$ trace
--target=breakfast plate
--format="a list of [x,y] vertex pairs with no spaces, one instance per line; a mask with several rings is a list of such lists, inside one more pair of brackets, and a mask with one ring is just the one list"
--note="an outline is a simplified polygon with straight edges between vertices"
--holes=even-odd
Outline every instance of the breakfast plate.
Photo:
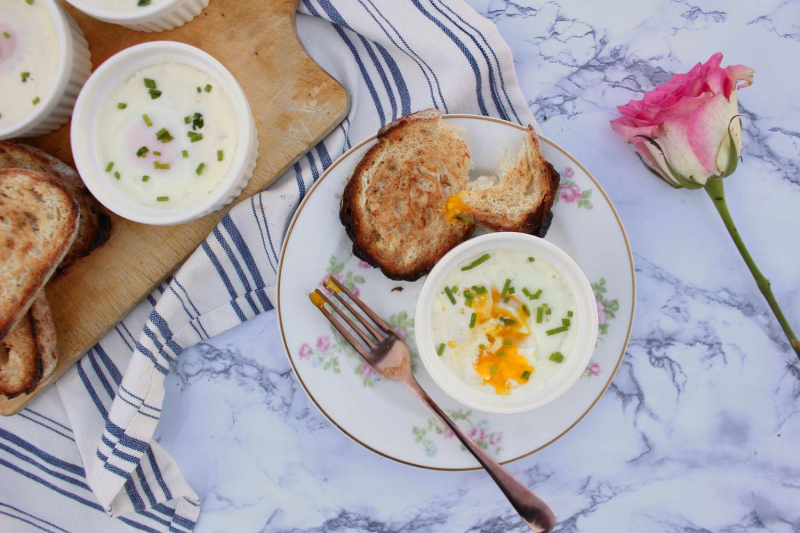
[[[289,226],[283,246],[278,277],[278,314],[281,334],[288,357],[298,379],[313,402],[332,423],[356,442],[376,453],[405,464],[429,469],[462,470],[478,468],[477,462],[419,400],[398,384],[380,380],[314,307],[306,297],[332,274],[381,315],[415,351],[415,372],[418,381],[479,446],[503,463],[525,457],[552,443],[578,423],[590,411],[608,387],[623,358],[632,327],[635,299],[635,282],[632,252],[619,216],[597,180],[570,154],[545,137],[540,137],[545,157],[561,175],[553,222],[546,239],[567,252],[583,270],[590,281],[597,304],[598,330],[596,349],[581,376],[569,390],[554,401],[532,411],[516,414],[492,414],[471,409],[453,400],[434,384],[416,353],[414,311],[425,278],[414,282],[394,281],[352,255],[352,244],[338,218],[340,198],[345,182],[362,155],[376,142],[374,136],[351,149],[330,166],[305,196]],[[504,147],[514,151],[523,138],[524,128],[499,119],[469,115],[447,115],[442,118],[461,127],[475,165],[474,175],[491,173],[501,161]]]

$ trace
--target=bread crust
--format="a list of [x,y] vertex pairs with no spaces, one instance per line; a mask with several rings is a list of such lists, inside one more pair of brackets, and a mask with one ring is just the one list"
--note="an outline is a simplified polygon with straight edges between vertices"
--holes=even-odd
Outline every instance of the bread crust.
[[35,340],[38,357],[41,363],[42,372],[41,373],[40,381],[46,379],[56,368],[58,359],[57,344],[57,337],[52,313],[48,302],[43,291],[33,303],[28,313],[35,327]]
[[[0,268],[7,261],[11,261],[12,254],[19,253],[15,245],[18,240],[24,244],[26,237],[31,238],[26,233],[34,222],[30,222],[24,208],[5,194],[4,187],[8,184],[19,186],[26,186],[37,190],[37,194],[46,192],[55,195],[62,209],[62,219],[54,233],[56,242],[36,261],[26,261],[23,286],[17,292],[1,293],[7,300],[0,299],[0,339],[4,338],[26,313],[46,283],[53,274],[74,241],[78,230],[80,219],[80,212],[78,204],[60,184],[54,182],[41,173],[18,169],[0,170],[0,216],[12,217],[11,223],[18,226],[20,233],[12,235],[0,234]],[[22,253],[26,252],[30,245],[23,247]]]
[[37,335],[35,321],[29,313],[21,320],[6,337],[0,341],[8,352],[8,362],[0,370],[0,395],[4,395],[10,399],[33,391],[41,379],[43,370],[42,361],[38,354],[36,339]]
[[63,273],[75,261],[90,254],[93,250],[103,245],[109,239],[111,228],[111,219],[99,203],[87,189],[78,173],[71,167],[40,149],[30,146],[14,142],[0,141],[0,169],[18,168],[47,174],[49,180],[60,185],[77,201],[81,211],[81,221],[79,231],[73,244],[58,267],[58,273]]

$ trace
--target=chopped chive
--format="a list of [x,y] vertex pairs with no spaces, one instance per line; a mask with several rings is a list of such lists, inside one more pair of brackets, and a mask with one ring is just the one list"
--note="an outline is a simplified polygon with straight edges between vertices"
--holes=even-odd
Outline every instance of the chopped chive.
[[551,354],[550,353],[549,360],[550,360],[557,363],[561,363],[563,361],[564,357],[560,352],[555,352]]
[[472,328],[474,327],[476,323],[477,317],[476,313],[472,313],[471,315],[469,327]]
[[542,293],[542,289],[538,289],[533,295],[529,296],[529,298],[534,299],[539,299]]
[[490,257],[490,253],[489,255],[488,253],[483,255],[468,265],[461,268],[462,271],[466,271],[474,268],[488,260]]
[[568,318],[569,317],[573,317],[573,311],[569,310],[567,313]]
[[138,6],[143,7],[141,6],[146,6],[151,5],[151,1],[153,0],[138,0],[137,5]]
[[542,323],[543,319],[544,312],[544,308],[540,305],[537,309],[536,318],[536,323]]
[[491,375],[495,375],[496,374],[498,369],[497,364],[494,364],[490,369],[490,373]]
[[161,156],[161,152],[157,151],[155,151],[154,150],[153,155],[157,156]]
[[25,0],[28,5],[33,5],[34,1],[35,0]]
[[156,138],[163,143],[167,143],[172,141],[174,138],[166,128],[163,128],[156,133]]
[[441,357],[446,347],[445,343],[441,343],[438,348],[437,350],[437,354]]
[[548,306],[545,303],[545,314],[549,316],[552,312],[552,309]]
[[473,297],[471,293],[468,293],[465,297],[465,306],[471,308]]
[[504,339],[502,343],[503,345],[504,346],[511,346],[513,342],[507,339],[505,341]]
[[126,109],[128,104],[121,102],[117,104],[117,108],[120,109]]
[[190,131],[186,134],[189,138],[191,143],[197,142],[203,139],[203,134],[199,134],[192,131]]
[[154,80],[146,78],[144,78],[144,84],[146,88],[150,89],[154,89],[156,88],[156,84]]
[[501,294],[501,297],[504,298],[509,291],[511,282],[510,278],[505,281]]
[[474,219],[470,216],[466,214],[462,213],[460,213],[454,216],[460,222],[465,225],[470,225],[475,223]]
[[185,117],[184,118],[184,123],[186,124],[190,124],[192,120],[191,116],[187,116]]
[[217,153],[217,159],[219,162],[223,161],[224,157],[224,153],[223,150],[218,150]]
[[530,299],[531,299],[531,295],[527,288],[522,288],[522,292],[524,295]]
[[212,90],[212,86],[209,84],[207,84],[204,89],[206,93],[210,93]]
[[451,302],[454,306],[456,304],[456,300],[450,288],[449,287],[445,287],[444,291]]
[[115,171],[114,174],[115,178],[119,180],[121,177],[120,173],[117,171]]
[[511,326],[515,324],[516,324],[516,320],[511,319],[504,317],[500,317],[499,320],[501,323],[507,326]]
[[458,287],[457,285],[453,285],[451,289],[452,290],[454,294],[458,292]]
[[140,181],[145,182],[149,181],[150,177],[149,175],[143,175],[142,180]]
[[110,173],[114,166],[114,162],[110,162],[107,166],[105,171]]
[[505,356],[505,352],[502,350],[501,350],[497,352],[497,356],[500,357],[501,357]]
[[473,286],[471,287],[474,292],[479,295],[485,294],[488,290],[484,287],[482,286]]
[[196,174],[201,175],[206,165],[204,164],[206,163],[200,163],[197,168],[196,170]]
[[9,37],[10,39],[10,34],[8,32],[4,31],[2,34],[4,38],[8,39]]
[[566,318],[562,318],[562,325],[567,326],[569,326],[571,322],[570,319]]
[[531,314],[530,310],[526,304],[523,304],[521,307],[526,316],[531,316]]
[[535,260],[535,258],[533,257],[528,257],[528,262],[534,262]]
[[37,96],[32,100],[32,104],[35,105],[36,105],[40,102],[40,98]]
[[162,94],[162,91],[154,89],[151,89],[148,91],[151,97],[151,99],[155,99],[159,98]]
[[564,325],[560,326],[560,327],[545,331],[547,335],[550,336],[563,332],[567,331],[569,328],[568,326],[562,326]]
[[28,72],[23,72],[22,71],[21,76],[22,83],[26,83],[27,79],[30,77],[30,73]]
[[201,93],[202,91],[201,87],[197,87],[197,89],[196,87],[197,93]]
[[169,201],[169,197],[167,196],[163,196],[161,197],[157,197],[157,201],[160,202],[164,202]]
[[204,122],[203,115],[200,113],[196,113],[193,115],[192,122],[192,128],[193,130],[202,129],[204,126]]
[[182,150],[182,154],[183,158],[188,158],[189,156],[188,151],[186,150]]
[[526,370],[521,375],[521,379],[525,381],[529,380],[530,376],[531,376],[531,372]]
[[149,118],[147,114],[143,114],[142,117],[144,121],[148,127],[152,127],[153,124]]
[[137,157],[141,158],[145,156],[149,151],[149,150],[146,146],[142,146],[142,147],[138,149],[136,153]]
[[163,164],[157,161],[154,161],[154,168],[157,169],[161,169],[166,170],[170,169],[170,164]]

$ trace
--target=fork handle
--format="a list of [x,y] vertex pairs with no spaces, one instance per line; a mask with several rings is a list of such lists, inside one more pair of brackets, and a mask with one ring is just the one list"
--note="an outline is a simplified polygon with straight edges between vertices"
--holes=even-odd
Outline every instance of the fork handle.
[[413,377],[409,382],[404,382],[437,416],[458,438],[489,474],[527,525],[534,531],[538,533],[546,533],[552,531],[556,524],[555,515],[548,505],[509,473],[470,439],[432,399]]

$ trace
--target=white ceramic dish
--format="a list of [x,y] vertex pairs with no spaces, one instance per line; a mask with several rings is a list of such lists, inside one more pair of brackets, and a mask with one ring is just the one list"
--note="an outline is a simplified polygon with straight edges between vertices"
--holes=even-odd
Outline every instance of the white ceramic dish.
[[[590,283],[578,265],[563,251],[551,243],[534,236],[516,233],[492,233],[476,237],[456,247],[443,257],[425,279],[417,303],[415,315],[416,344],[423,364],[435,383],[452,398],[469,407],[486,412],[502,414],[523,413],[550,403],[566,392],[580,377],[589,362],[597,340],[598,316],[596,310],[594,294]],[[465,261],[488,252],[507,249],[521,250],[539,259],[545,260],[555,267],[571,290],[575,298],[574,341],[558,372],[548,380],[540,390],[524,384],[507,396],[490,395],[466,384],[451,371],[437,354],[432,334],[432,316],[433,302],[447,275]]]
[[35,111],[24,120],[0,129],[0,140],[41,135],[51,132],[69,121],[77,96],[90,74],[92,66],[88,44],[80,28],[68,13],[54,0],[39,0],[48,10],[56,30],[59,48],[58,68],[53,84],[47,94],[41,96]]
[[[405,338],[416,352],[414,311],[424,280],[412,283],[392,281],[351,255],[352,244],[337,218],[342,187],[359,159],[375,142],[373,137],[358,144],[331,165],[307,193],[288,228],[282,250],[273,250],[275,262],[280,258],[277,309],[284,346],[300,384],[320,411],[349,437],[374,452],[397,461],[422,468],[457,470],[477,468],[477,463],[409,391],[397,383],[379,380],[341,338],[334,334],[329,323],[308,300],[308,294],[332,273],[353,288]],[[546,239],[569,253],[592,283],[599,320],[597,348],[579,380],[558,399],[530,412],[507,415],[483,413],[465,407],[441,390],[415,355],[416,377],[427,391],[477,443],[503,463],[524,457],[552,443],[578,423],[600,399],[621,364],[632,326],[635,297],[635,284],[632,255],[621,221],[598,182],[572,156],[546,138],[541,138],[544,154],[562,176],[554,219]],[[518,125],[497,119],[467,115],[450,115],[444,119],[462,127],[476,165],[474,176],[494,171],[502,157],[502,146],[518,146],[525,131]]]
[[102,21],[127,27],[141,32],[159,32],[173,29],[189,22],[202,12],[209,4],[209,0],[154,0],[152,4],[147,6],[138,6],[136,0],[117,0],[121,2],[130,2],[131,9],[110,8],[95,0],[65,0],[75,7],[90,16]]
[[[87,82],[77,101],[71,128],[71,145],[76,166],[92,194],[107,208],[122,217],[141,223],[156,225],[173,225],[199,218],[223,207],[237,198],[252,177],[258,155],[257,130],[247,98],[237,81],[223,65],[202,50],[181,43],[157,41],[131,47],[110,58],[95,71]],[[217,90],[227,91],[237,114],[239,143],[228,173],[210,193],[189,205],[172,209],[158,209],[144,206],[122,192],[111,181],[97,153],[96,139],[105,133],[97,131],[97,110],[120,81],[144,67],[161,62],[178,62],[187,64],[210,74],[217,82]]]

